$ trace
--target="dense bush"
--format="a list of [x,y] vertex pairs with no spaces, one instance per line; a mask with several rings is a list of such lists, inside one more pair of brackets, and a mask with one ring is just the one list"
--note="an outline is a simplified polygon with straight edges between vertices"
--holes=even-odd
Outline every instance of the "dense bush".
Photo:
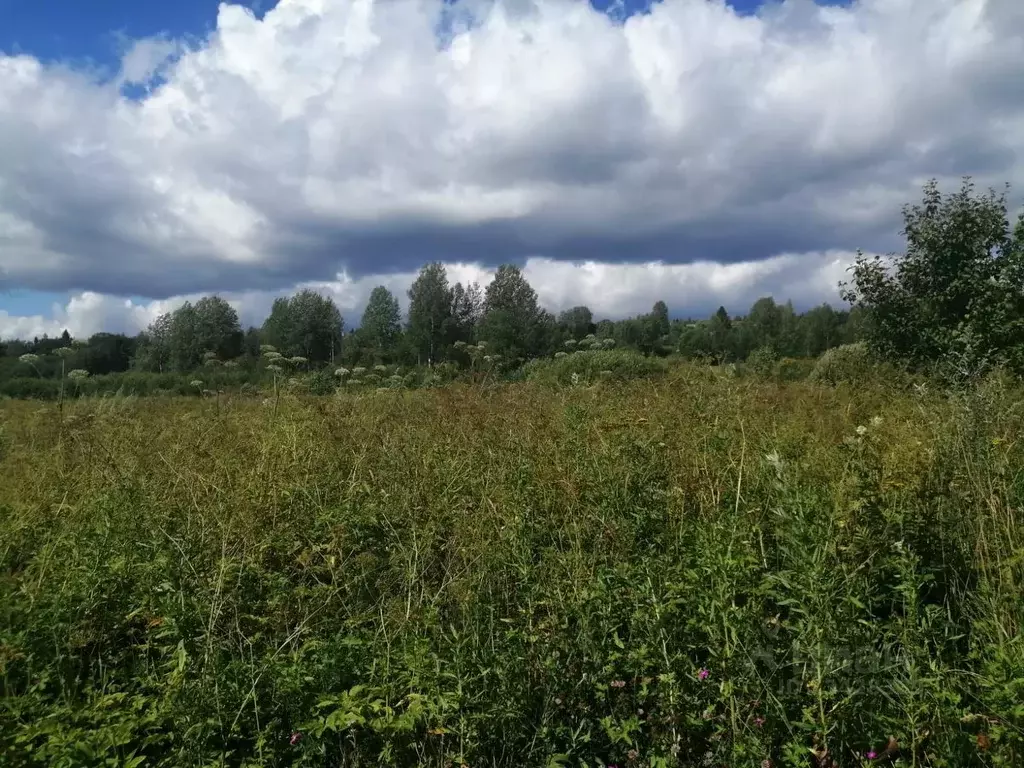
[[600,379],[607,379],[623,381],[650,377],[665,372],[669,364],[663,359],[645,356],[632,350],[611,349],[581,351],[552,359],[539,359],[528,362],[523,368],[525,380],[566,385],[576,382],[591,383]]
[[338,379],[332,370],[326,369],[314,372],[309,378],[308,383],[309,392],[314,395],[328,395],[334,393],[338,386]]
[[18,377],[4,380],[0,384],[0,395],[13,398],[30,399],[56,399],[60,392],[60,381],[53,379],[42,379],[38,377]]
[[761,346],[754,350],[748,357],[746,363],[746,368],[755,375],[765,378],[771,377],[775,370],[779,357],[775,349],[771,346]]
[[789,382],[803,380],[809,378],[816,364],[815,360],[799,358],[783,358],[777,362],[774,368],[774,375],[776,379],[782,382]]
[[810,374],[810,380],[831,385],[842,383],[859,384],[872,379],[876,374],[876,361],[864,342],[843,345],[826,351],[816,362]]

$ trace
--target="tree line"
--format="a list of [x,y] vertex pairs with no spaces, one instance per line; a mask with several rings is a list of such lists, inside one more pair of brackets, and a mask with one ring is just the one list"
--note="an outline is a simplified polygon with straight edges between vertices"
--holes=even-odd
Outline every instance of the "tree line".
[[21,377],[54,378],[71,369],[88,376],[135,370],[158,373],[187,373],[208,365],[258,366],[267,348],[301,367],[452,364],[466,368],[482,357],[508,368],[526,360],[595,347],[634,349],[646,355],[675,355],[719,364],[745,361],[753,354],[776,357],[815,357],[836,346],[863,341],[876,356],[921,369],[941,364],[971,376],[998,364],[1024,373],[1024,214],[1011,226],[1005,193],[976,194],[969,178],[958,192],[943,197],[934,181],[925,185],[923,203],[903,208],[905,252],[884,257],[859,254],[850,280],[839,285],[849,311],[822,305],[802,313],[769,297],[759,298],[745,315],[731,316],[723,306],[706,319],[672,319],[665,301],[656,302],[649,313],[620,320],[596,319],[588,306],[575,306],[556,315],[539,306],[536,292],[516,265],[502,265],[489,285],[451,283],[443,263],[424,264],[408,292],[409,310],[403,318],[397,297],[383,285],[374,288],[357,326],[348,329],[334,301],[310,289],[276,300],[262,326],[243,329],[236,310],[220,296],[207,296],[160,316],[136,337],[102,332],[78,343],[66,331],[59,337],[0,343],[0,381]]
[[[374,288],[357,327],[347,329],[338,307],[330,298],[308,289],[275,301],[263,325],[243,330],[236,310],[221,296],[207,296],[160,316],[136,337],[102,332],[78,343],[66,330],[60,337],[6,341],[0,348],[0,379],[22,376],[59,377],[62,368],[98,375],[133,370],[157,373],[189,373],[214,363],[246,367],[258,364],[268,347],[310,369],[327,366],[426,365],[447,362],[466,368],[477,355],[512,366],[529,359],[596,346],[632,349],[647,355],[678,354],[720,363],[743,361],[755,348],[770,347],[781,356],[816,356],[828,348],[855,339],[858,315],[823,305],[802,314],[768,296],[757,301],[746,316],[731,317],[723,307],[706,320],[671,320],[666,302],[657,301],[649,313],[616,321],[595,319],[589,306],[575,306],[556,315],[538,306],[537,294],[516,265],[502,265],[485,290],[477,284],[450,283],[442,263],[425,264],[408,292],[409,308],[404,319],[396,296],[384,286]],[[67,347],[71,353],[59,359],[54,352]]]

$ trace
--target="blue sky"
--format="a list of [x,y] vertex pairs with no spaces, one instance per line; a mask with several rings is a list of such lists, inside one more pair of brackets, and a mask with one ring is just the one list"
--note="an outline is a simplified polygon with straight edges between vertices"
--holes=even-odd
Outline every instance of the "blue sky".
[[[116,66],[125,39],[135,39],[165,34],[175,37],[205,35],[215,26],[218,3],[214,0],[0,0],[0,49],[10,52],[24,52],[49,61],[70,61],[82,64],[90,62],[106,67]],[[255,10],[264,7],[258,2],[245,3]]]
[[[0,0],[0,51],[27,53],[48,61],[72,61],[86,66],[90,63],[102,67],[116,67],[124,41],[166,34],[171,37],[203,37],[214,28],[219,2],[212,0]],[[730,0],[729,5],[741,13],[755,13],[763,0]],[[650,0],[626,0],[621,4],[626,16],[649,8]],[[260,15],[276,5],[276,0],[251,0],[242,3]],[[594,0],[593,6],[602,10],[619,7],[617,0]],[[848,5],[851,0],[821,0],[822,4]]]
[[[968,173],[981,185],[1024,184],[1024,58],[1017,42],[1024,34],[1024,5],[1010,0],[916,0],[871,4],[802,0],[700,4],[697,0],[592,0],[594,9],[617,18],[643,14],[640,25],[609,26],[585,6],[537,0],[538,14],[516,15],[524,0],[500,0],[514,11],[463,36],[460,49],[438,53],[420,16],[424,0],[387,0],[361,12],[354,0],[326,4],[289,0],[264,18],[276,0],[249,1],[259,22],[209,0],[0,0],[0,337],[71,330],[134,330],[189,295],[227,294],[247,322],[257,322],[274,297],[308,285],[331,294],[351,319],[376,283],[402,294],[422,261],[443,259],[455,279],[486,281],[501,261],[519,262],[549,309],[586,303],[608,317],[633,314],[664,298],[674,314],[701,314],[722,304],[739,313],[764,294],[804,306],[838,301],[836,285],[857,249],[882,252],[899,247],[899,211],[933,175],[947,188]],[[135,45],[134,71],[158,72],[164,87],[120,86],[121,59]],[[189,50],[148,40],[187,41]],[[478,15],[486,0],[463,0]]]

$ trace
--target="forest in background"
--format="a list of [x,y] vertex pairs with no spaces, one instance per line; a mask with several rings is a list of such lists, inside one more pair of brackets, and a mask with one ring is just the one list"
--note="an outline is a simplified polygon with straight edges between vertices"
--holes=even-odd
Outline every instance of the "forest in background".
[[[506,375],[531,360],[562,356],[581,350],[616,348],[652,357],[673,356],[715,364],[754,362],[759,369],[783,359],[814,358],[835,347],[861,342],[879,359],[960,378],[974,376],[998,364],[1016,372],[1024,371],[1024,214],[1013,225],[1004,193],[977,194],[968,178],[958,192],[943,196],[934,180],[925,186],[922,204],[903,208],[905,252],[884,257],[859,255],[849,282],[839,288],[850,309],[839,311],[826,304],[801,313],[769,296],[758,299],[745,315],[733,317],[722,307],[703,321],[672,319],[666,302],[657,301],[649,313],[620,320],[597,319],[586,305],[569,308],[556,316],[539,305],[537,295],[517,265],[501,265],[489,285],[450,283],[443,263],[424,264],[408,293],[408,311],[403,318],[397,297],[382,285],[373,290],[357,327],[349,329],[334,301],[308,288],[276,300],[261,327],[244,329],[234,308],[220,296],[207,296],[162,315],[136,337],[99,332],[88,339],[75,339],[66,331],[58,337],[0,343],[0,396],[47,397],[91,391],[117,391],[123,384],[133,391],[192,391],[191,382],[210,380],[214,386],[259,386],[281,374],[305,374],[326,369],[326,382],[334,372],[371,368],[395,376],[412,368],[444,364],[447,372],[486,370]],[[104,386],[81,384],[90,377],[108,377]]]

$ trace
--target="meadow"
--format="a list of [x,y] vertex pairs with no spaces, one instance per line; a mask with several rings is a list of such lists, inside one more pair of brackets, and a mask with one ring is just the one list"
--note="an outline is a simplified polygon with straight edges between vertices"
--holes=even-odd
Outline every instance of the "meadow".
[[88,397],[65,403],[0,402],[0,765],[9,766],[716,766],[1018,766],[1024,764],[1024,527],[1024,418],[1020,386],[999,374],[957,392],[875,376],[851,386],[741,374],[675,363],[645,379],[540,380],[312,396]]

